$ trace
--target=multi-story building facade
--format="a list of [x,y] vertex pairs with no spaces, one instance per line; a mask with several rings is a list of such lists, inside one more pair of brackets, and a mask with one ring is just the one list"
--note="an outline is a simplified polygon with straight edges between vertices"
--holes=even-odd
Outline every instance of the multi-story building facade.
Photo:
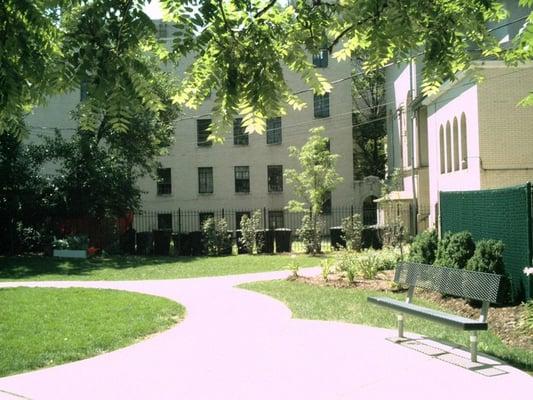
[[[498,188],[527,182],[533,179],[533,109],[519,106],[520,100],[527,96],[533,86],[533,64],[529,63],[512,69],[500,61],[481,59],[454,81],[445,83],[437,94],[430,97],[423,97],[421,90],[421,79],[422,63],[389,67],[386,71],[388,115],[388,170],[398,170],[400,187],[381,202],[380,222],[386,222],[398,214],[405,225],[414,233],[416,216],[416,227],[418,231],[439,225],[439,192]],[[529,9],[519,7],[515,2],[506,2],[509,18],[492,27],[494,33],[504,46],[516,35],[525,22]]]
[[[269,118],[265,135],[245,134],[239,118],[235,119],[233,129],[228,130],[224,144],[214,144],[207,140],[214,96],[206,101],[198,110],[184,110],[183,115],[176,121],[174,142],[167,155],[160,159],[161,167],[157,172],[157,179],[146,175],[139,183],[144,193],[142,197],[142,210],[160,215],[156,218],[144,219],[142,230],[175,227],[176,222],[171,213],[179,209],[189,213],[194,212],[197,216],[188,222],[188,229],[197,229],[202,218],[217,210],[238,210],[237,216],[255,209],[269,210],[266,223],[278,227],[288,225],[282,216],[287,212],[283,209],[295,195],[290,185],[285,181],[284,173],[288,168],[298,169],[298,161],[289,157],[288,146],[300,147],[308,140],[310,128],[324,126],[324,136],[328,138],[331,152],[338,154],[337,171],[344,179],[332,193],[325,210],[342,207],[362,212],[363,204],[373,204],[368,200],[380,195],[380,182],[375,178],[353,183],[352,99],[351,79],[352,67],[351,62],[339,62],[329,59],[326,50],[317,55],[310,56],[315,66],[333,85],[332,92],[323,96],[316,96],[297,75],[286,71],[288,84],[308,105],[303,111],[288,110],[286,115]],[[68,113],[74,109],[80,98],[77,92],[50,100],[47,107],[38,109],[27,119],[34,131],[46,126],[45,131],[58,127],[64,132],[76,128]],[[163,23],[158,21],[160,39],[167,38],[172,30]],[[183,60],[175,72],[181,77],[191,60]],[[239,222],[230,220],[229,224],[232,229]],[[329,221],[328,225],[341,223],[339,221]]]

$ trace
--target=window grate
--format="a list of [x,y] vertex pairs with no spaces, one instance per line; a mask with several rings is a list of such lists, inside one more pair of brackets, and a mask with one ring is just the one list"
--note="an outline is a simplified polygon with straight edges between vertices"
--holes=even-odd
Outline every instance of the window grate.
[[235,178],[235,192],[240,193],[250,193],[250,181],[249,166],[237,166],[234,168]]
[[314,117],[317,118],[325,118],[330,116],[329,97],[329,93],[325,93],[324,95],[314,95]]
[[267,167],[268,192],[283,192],[283,169],[282,165],[271,165]]

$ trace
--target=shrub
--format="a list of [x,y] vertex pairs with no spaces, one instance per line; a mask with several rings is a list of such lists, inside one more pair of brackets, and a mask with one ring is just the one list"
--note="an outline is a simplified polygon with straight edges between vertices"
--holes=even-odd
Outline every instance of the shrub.
[[437,234],[435,230],[426,230],[415,237],[411,245],[408,257],[410,261],[422,263],[427,264],[434,264],[438,245],[438,238]]
[[53,244],[54,249],[64,250],[68,249],[73,250],[87,250],[89,245],[89,240],[87,236],[83,235],[79,235],[75,236],[69,236],[64,239],[54,239]]
[[361,249],[361,242],[363,226],[360,215],[355,213],[353,216],[344,218],[341,224],[343,236],[342,236],[346,243],[347,250],[356,250],[356,251]]
[[362,252],[357,255],[355,263],[355,271],[356,275],[364,279],[374,279],[378,272],[379,258],[374,250],[369,249]]
[[447,232],[438,244],[437,252],[434,264],[439,266],[453,268],[465,268],[468,261],[473,255],[475,250],[475,244],[470,233],[467,231],[464,231],[456,233]]
[[321,234],[324,223],[323,218],[318,214],[314,219],[308,214],[303,216],[301,223],[301,227],[297,230],[297,234],[299,238],[303,243],[306,249],[306,253],[316,254],[321,252]]
[[345,250],[338,253],[336,260],[337,260],[337,264],[339,271],[343,272],[349,281],[349,282],[353,283],[355,279],[356,272],[356,267],[355,265],[356,261],[357,253],[350,251]]
[[216,256],[228,253],[228,249],[231,249],[231,238],[227,230],[227,222],[222,218],[209,218],[202,224],[202,230],[204,242],[204,245],[208,255],[212,256]]
[[295,255],[291,256],[291,260],[288,267],[289,269],[292,273],[292,278],[297,278],[300,266],[297,260]]
[[252,213],[251,217],[246,216],[248,215],[243,215],[241,219],[241,224],[242,236],[240,239],[242,244],[246,249],[249,254],[253,254],[259,250],[262,246],[262,244],[259,235],[256,234],[260,230],[261,220],[261,210],[257,210]]
[[511,281],[505,270],[505,265],[503,259],[504,245],[502,241],[490,239],[476,242],[476,248],[473,257],[467,262],[466,269],[474,271],[497,274],[502,276],[500,284],[498,303],[509,304],[513,302],[512,297]]
[[467,262],[466,269],[474,271],[492,273],[501,275],[505,275],[505,267],[503,257],[504,245],[502,241],[489,239],[491,240],[481,240],[477,242],[474,254]]
[[524,311],[520,320],[519,324],[520,328],[524,333],[524,334],[528,334],[530,335],[533,330],[533,301],[530,301],[525,304]]
[[322,274],[324,281],[328,281],[328,277],[331,271],[334,264],[334,262],[333,260],[328,258],[329,259],[325,259],[320,262]]
[[389,248],[378,250],[373,250],[377,256],[377,263],[378,263],[377,267],[378,271],[391,270],[395,268],[401,259],[401,251],[397,249]]

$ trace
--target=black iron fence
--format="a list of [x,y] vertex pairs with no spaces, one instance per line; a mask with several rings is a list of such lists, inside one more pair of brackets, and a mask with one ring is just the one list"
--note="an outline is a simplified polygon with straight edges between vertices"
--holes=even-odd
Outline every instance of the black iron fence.
[[[297,231],[301,226],[305,212],[292,212],[282,209],[271,209],[263,208],[256,210],[228,209],[216,209],[194,210],[188,209],[143,211],[135,215],[133,221],[133,229],[142,236],[151,232],[163,231],[168,232],[166,241],[171,240],[167,237],[173,238],[170,242],[170,253],[179,251],[178,247],[181,243],[201,240],[201,225],[208,218],[222,218],[227,222],[228,232],[237,247],[241,220],[244,215],[250,216],[254,211],[260,213],[260,230],[266,231],[264,241],[274,243],[274,251],[282,249],[285,251],[306,252],[305,245],[298,236]],[[360,208],[352,206],[332,208],[322,215],[321,233],[322,237],[322,251],[328,251],[332,250],[331,239],[331,228],[340,226],[343,219],[348,218],[356,214],[360,214],[363,222],[367,227],[377,224],[377,207]],[[290,245],[280,244],[289,239]],[[270,252],[270,243],[266,248]],[[188,248],[187,252],[195,250]],[[281,240],[282,235],[287,239]]]

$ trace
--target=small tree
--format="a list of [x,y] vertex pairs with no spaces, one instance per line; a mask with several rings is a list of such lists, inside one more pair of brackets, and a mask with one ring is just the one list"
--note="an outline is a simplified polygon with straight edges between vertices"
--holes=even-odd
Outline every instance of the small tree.
[[347,217],[342,220],[342,232],[344,240],[345,240],[347,249],[352,250],[359,251],[361,248],[362,235],[363,225],[359,214],[354,214],[353,216]]
[[257,233],[259,231],[261,223],[261,210],[257,210],[252,213],[251,217],[248,217],[246,214],[242,216],[241,221],[241,226],[242,234],[241,241],[244,247],[245,247],[249,254],[254,254],[254,252],[257,252],[262,245],[261,240],[258,238]]
[[284,173],[288,183],[292,185],[296,195],[301,200],[291,200],[286,208],[292,212],[307,211],[310,219],[310,229],[314,232],[312,242],[308,249],[314,254],[320,251],[320,219],[327,196],[343,179],[335,170],[335,165],[338,155],[332,154],[328,148],[328,139],[321,136],[324,128],[315,128],[310,130],[311,135],[306,143],[300,149],[290,146],[289,151],[289,156],[298,159],[300,166],[300,170],[289,169]]
[[202,231],[204,238],[204,244],[209,256],[217,256],[227,254],[231,248],[231,238],[228,233],[226,220],[223,218],[209,218],[202,224]]

